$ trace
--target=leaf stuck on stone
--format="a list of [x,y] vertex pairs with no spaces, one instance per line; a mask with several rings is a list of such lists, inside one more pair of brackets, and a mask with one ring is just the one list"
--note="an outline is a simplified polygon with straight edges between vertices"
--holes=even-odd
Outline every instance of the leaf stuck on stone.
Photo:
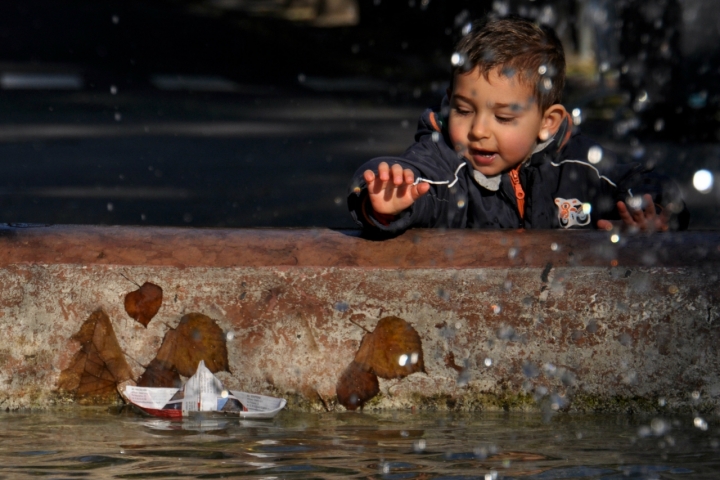
[[155,387],[176,387],[180,380],[179,375],[190,377],[196,372],[199,362],[203,360],[207,368],[213,373],[220,371],[229,371],[228,355],[225,334],[213,319],[200,313],[191,313],[183,316],[177,328],[167,331],[156,357],[149,365],[138,381],[138,386]]
[[114,402],[117,398],[117,385],[121,383],[132,379],[132,372],[119,345],[110,320],[105,312],[100,309],[90,315],[78,332],[70,337],[81,344],[81,348],[75,355],[70,366],[61,372],[58,384],[59,389],[72,393],[79,402],[85,404],[100,404]]
[[373,332],[365,334],[354,360],[365,370],[375,373],[378,377],[387,379],[402,378],[416,372],[425,372],[421,339],[416,330],[407,322],[399,317],[391,316],[380,319]]
[[379,384],[377,376],[373,373],[364,369],[356,362],[354,361],[349,364],[340,377],[336,386],[337,399],[339,403],[349,410],[355,410],[363,407],[366,402],[379,393]]
[[125,295],[124,303],[125,309],[128,315],[146,327],[151,320],[158,312],[162,304],[163,292],[162,288],[150,282],[146,282],[138,289]]

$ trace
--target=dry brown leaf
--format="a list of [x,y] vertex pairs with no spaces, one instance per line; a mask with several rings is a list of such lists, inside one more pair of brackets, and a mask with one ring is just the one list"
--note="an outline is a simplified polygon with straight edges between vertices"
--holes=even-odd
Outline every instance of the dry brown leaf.
[[137,386],[143,387],[166,388],[179,388],[183,385],[180,376],[175,368],[164,363],[156,358],[149,364],[145,371],[137,381]]
[[129,293],[125,296],[124,303],[125,309],[128,315],[146,327],[151,320],[158,312],[162,303],[163,293],[162,288],[146,281],[139,289]]
[[198,313],[191,313],[184,316],[175,331],[175,347],[172,358],[172,363],[181,375],[189,377],[195,374],[200,360],[204,360],[206,367],[213,373],[220,371],[229,371],[228,356],[226,341],[226,336],[222,329],[217,325],[216,321],[205,315]]
[[349,410],[354,410],[358,408],[362,408],[365,403],[379,393],[379,384],[377,376],[373,373],[364,369],[356,362],[354,361],[349,364],[340,377],[336,386],[337,399],[339,403]]
[[421,339],[416,330],[408,323],[399,317],[389,316],[381,319],[373,332],[365,334],[354,360],[365,370],[375,373],[378,377],[387,379],[402,378],[416,372],[425,372]]
[[228,355],[225,334],[213,319],[197,312],[184,315],[177,327],[168,331],[155,358],[148,366],[138,381],[138,386],[155,387],[176,387],[180,380],[179,375],[187,377],[194,375],[201,360],[205,362],[206,367],[213,373],[220,371],[229,371]]
[[173,364],[173,357],[176,346],[176,331],[172,328],[166,334],[156,356],[147,367],[145,371],[137,381],[137,386],[160,388],[180,388],[182,384],[179,374]]
[[117,385],[132,378],[132,372],[119,345],[111,323],[105,312],[100,309],[90,315],[78,332],[70,338],[81,343],[81,348],[75,355],[70,366],[61,372],[58,384],[59,389],[72,393],[80,403],[93,404],[107,403],[115,401],[117,397]]

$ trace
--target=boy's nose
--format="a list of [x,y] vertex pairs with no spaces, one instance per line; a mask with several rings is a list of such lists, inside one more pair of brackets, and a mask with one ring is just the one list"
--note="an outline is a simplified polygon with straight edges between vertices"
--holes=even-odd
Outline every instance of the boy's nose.
[[472,125],[470,132],[470,136],[474,139],[480,139],[485,138],[489,136],[489,132],[487,126],[485,118],[476,118]]

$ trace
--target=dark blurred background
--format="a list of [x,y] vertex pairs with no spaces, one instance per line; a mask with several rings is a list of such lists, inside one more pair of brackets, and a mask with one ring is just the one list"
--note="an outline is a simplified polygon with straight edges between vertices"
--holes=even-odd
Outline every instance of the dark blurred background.
[[452,46],[470,22],[487,14],[519,13],[555,27],[565,44],[568,61],[568,85],[564,102],[581,129],[630,160],[644,162],[677,179],[691,208],[693,229],[717,228],[720,221],[720,189],[711,183],[720,167],[720,4],[712,0],[657,0],[651,3],[632,0],[499,1],[381,0],[148,0],[144,1],[10,0],[0,3],[0,223],[41,223],[183,225],[209,227],[295,226],[354,227],[344,205],[349,176],[369,157],[400,153],[411,143],[418,116],[424,108],[438,106],[447,86]]

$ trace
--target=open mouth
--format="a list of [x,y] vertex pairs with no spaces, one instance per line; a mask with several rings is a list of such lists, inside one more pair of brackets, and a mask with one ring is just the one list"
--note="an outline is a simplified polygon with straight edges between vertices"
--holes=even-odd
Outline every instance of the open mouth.
[[475,163],[482,165],[488,165],[492,163],[496,156],[496,152],[489,151],[476,149],[471,149],[470,152],[471,156]]

